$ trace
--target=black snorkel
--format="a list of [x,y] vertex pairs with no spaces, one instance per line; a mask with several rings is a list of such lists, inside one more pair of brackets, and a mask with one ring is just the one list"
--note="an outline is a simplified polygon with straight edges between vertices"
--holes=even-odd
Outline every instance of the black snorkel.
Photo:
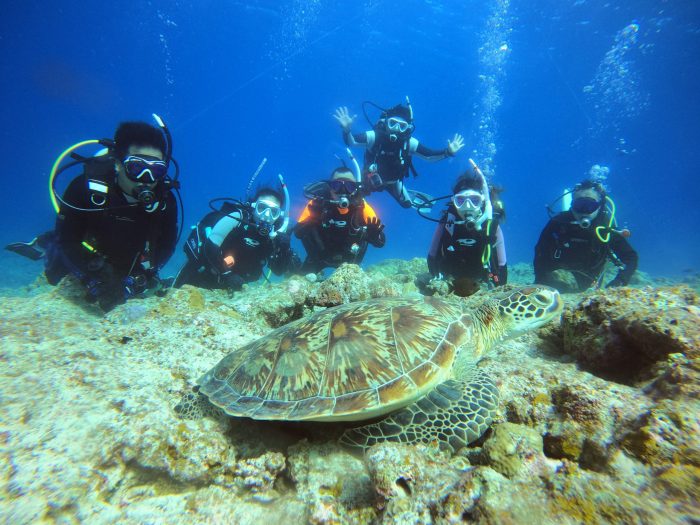
[[[167,174],[159,186],[164,190],[163,195],[169,191],[173,191],[177,199],[180,212],[180,225],[175,243],[179,243],[184,225],[184,204],[179,190],[181,185],[179,181],[180,171],[179,164],[173,156],[173,141],[171,133],[162,118],[153,112],[152,116],[158,126],[163,134],[165,139],[166,150],[164,154],[166,165],[169,167],[172,162],[175,168],[175,174],[172,178]],[[148,199],[152,199],[147,206],[152,206],[156,198],[156,194],[151,190],[152,196],[144,194],[144,198]],[[137,197],[142,203],[141,199]]]

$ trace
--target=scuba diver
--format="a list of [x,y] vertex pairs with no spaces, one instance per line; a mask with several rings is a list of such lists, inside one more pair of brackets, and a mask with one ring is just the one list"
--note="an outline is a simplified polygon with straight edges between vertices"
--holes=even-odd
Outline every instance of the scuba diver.
[[[343,139],[347,146],[364,145],[366,149],[364,158],[363,177],[363,186],[366,194],[387,190],[403,208],[420,207],[414,200],[412,194],[405,186],[404,179],[408,177],[409,170],[417,176],[412,160],[413,154],[428,160],[440,160],[454,156],[464,145],[463,137],[456,133],[445,149],[437,150],[429,148],[420,143],[412,134],[415,128],[412,106],[406,96],[407,106],[399,104],[389,109],[385,109],[368,102],[383,112],[372,130],[356,134],[351,132],[351,126],[356,116],[351,117],[347,107],[339,107],[333,115],[343,129]],[[365,111],[366,120],[371,123]],[[364,112],[366,102],[362,104]]]
[[607,283],[607,287],[624,286],[628,284],[638,265],[638,256],[627,240],[629,230],[615,230],[615,210],[614,203],[600,182],[589,179],[580,183],[571,191],[564,194],[560,199],[571,196],[570,208],[551,217],[541,234],[535,248],[534,267],[536,283],[558,286],[562,284],[553,273],[557,270],[567,270],[573,273],[579,292],[594,286],[599,288],[607,259],[612,260],[620,269],[614,279]]
[[[106,312],[131,297],[141,296],[148,290],[163,292],[157,273],[173,254],[178,238],[178,199],[180,207],[178,173],[173,180],[168,174],[170,164],[178,165],[172,157],[172,139],[163,121],[154,114],[159,129],[144,122],[123,122],[116,130],[113,141],[108,139],[84,141],[66,149],[53,166],[50,179],[51,198],[58,216],[54,230],[41,235],[29,243],[14,243],[5,248],[35,260],[45,258],[45,274],[49,284],[56,285],[65,275],[72,273],[85,285],[88,302],[95,302]],[[54,186],[56,176],[74,166],[83,164],[83,173],[72,180],[60,198]],[[94,157],[84,157],[74,152],[87,144],[97,144],[106,147]],[[74,160],[59,168],[64,159],[70,155]]]
[[484,282],[491,286],[501,286],[507,283],[507,264],[504,238],[500,223],[505,217],[504,207],[498,197],[499,190],[490,189],[483,174],[470,158],[474,173],[467,172],[459,177],[455,183],[446,208],[439,219],[431,244],[427,259],[429,274],[419,276],[417,283],[423,289],[430,279],[445,279],[449,284],[449,290],[461,295],[459,288],[464,288],[468,282],[473,294],[479,287],[479,283]]
[[312,272],[316,273],[327,267],[337,267],[346,262],[360,264],[363,259],[369,243],[378,248],[384,247],[385,241],[384,226],[370,205],[362,198],[361,187],[354,174],[345,166],[334,169],[330,180],[320,181],[304,188],[305,196],[310,199],[299,218],[294,230],[295,234],[303,242],[307,255],[301,270],[306,273]]
[[[259,187],[252,198],[245,202],[227,198],[214,199],[209,203],[212,210],[194,227],[184,247],[187,260],[176,276],[173,286],[177,288],[187,284],[209,289],[226,289],[233,292],[241,289],[244,283],[257,281],[263,274],[265,265],[276,275],[295,270],[300,264],[299,259],[290,247],[290,238],[286,231],[289,221],[289,195],[281,175],[282,192],[270,186]],[[224,201],[219,209],[215,208],[214,203]],[[256,177],[265,161],[263,162],[251,181]]]

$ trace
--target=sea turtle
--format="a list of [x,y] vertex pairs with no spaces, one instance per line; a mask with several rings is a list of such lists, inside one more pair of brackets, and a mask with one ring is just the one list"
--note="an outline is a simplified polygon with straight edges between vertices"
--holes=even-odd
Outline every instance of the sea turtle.
[[494,383],[483,370],[476,366],[484,351],[503,337],[541,326],[558,315],[563,307],[557,290],[543,286],[529,286],[497,294],[476,307],[467,306],[465,300],[443,299],[431,297],[374,299],[337,306],[293,322],[227,355],[200,379],[194,393],[187,394],[176,408],[181,417],[191,417],[210,403],[229,415],[264,420],[313,421],[366,421],[388,416],[377,422],[346,431],[340,439],[344,444],[365,448],[382,441],[409,443],[437,441],[445,448],[456,450],[479,438],[490,424],[498,404],[498,393]]

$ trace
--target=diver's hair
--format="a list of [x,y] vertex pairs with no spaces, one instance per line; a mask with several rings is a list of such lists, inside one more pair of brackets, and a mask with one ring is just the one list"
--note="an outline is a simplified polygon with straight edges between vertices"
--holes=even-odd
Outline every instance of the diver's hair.
[[605,188],[600,182],[593,179],[585,179],[579,183],[575,186],[573,192],[575,193],[584,190],[588,189],[592,189],[598,193],[603,200],[606,197],[607,193]]
[[481,192],[482,188],[482,182],[480,178],[474,177],[470,170],[459,177],[455,183],[453,187],[453,193],[457,193],[461,191],[469,189]]
[[402,118],[408,122],[412,122],[411,111],[408,107],[399,104],[395,106],[386,110],[382,114],[382,118],[392,117],[398,117]]
[[115,145],[114,150],[115,155],[119,158],[123,158],[127,155],[128,151],[131,146],[149,146],[158,149],[164,156],[166,152],[166,142],[163,133],[158,129],[145,122],[137,121],[121,122],[115,133],[114,138]]
[[335,179],[337,175],[349,175],[354,181],[355,177],[354,172],[345,166],[341,166],[334,169],[331,174],[331,179]]
[[275,197],[283,207],[285,203],[284,198],[281,192],[277,189],[273,187],[265,185],[267,186],[261,186],[257,188],[253,198],[251,202],[257,201],[260,196],[265,195],[269,195]]

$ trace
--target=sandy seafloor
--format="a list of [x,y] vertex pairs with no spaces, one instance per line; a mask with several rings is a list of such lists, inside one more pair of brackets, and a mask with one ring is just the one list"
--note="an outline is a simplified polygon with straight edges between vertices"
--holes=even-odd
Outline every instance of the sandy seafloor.
[[[482,439],[452,456],[434,446],[379,445],[363,456],[337,445],[340,425],[259,422],[246,419],[178,420],[173,408],[197,379],[229,352],[287,322],[333,304],[372,297],[416,293],[412,278],[423,269],[424,261],[389,261],[366,271],[347,265],[319,284],[298,276],[273,284],[253,285],[234,295],[186,287],[161,298],[135,299],[105,315],[81,302],[79,288],[68,279],[53,289],[40,280],[28,287],[4,291],[0,310],[0,464],[0,523],[469,523],[697,523],[700,518],[700,309],[697,276],[689,276],[686,283],[638,278],[630,288],[567,295],[562,321],[495,347],[480,363],[496,378],[501,392],[500,417]],[[511,270],[512,281],[530,282],[527,266]]]

